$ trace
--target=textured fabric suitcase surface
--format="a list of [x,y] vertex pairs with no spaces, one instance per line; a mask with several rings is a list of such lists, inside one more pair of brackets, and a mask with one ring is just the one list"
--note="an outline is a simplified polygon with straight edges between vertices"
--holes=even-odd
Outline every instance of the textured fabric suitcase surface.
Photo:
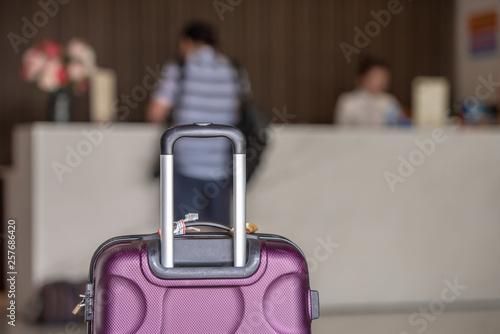
[[[311,321],[319,317],[319,301],[317,292],[310,290],[307,264],[304,256],[298,247],[285,238],[274,235],[245,233],[244,181],[244,139],[238,129],[204,123],[169,129],[162,139],[162,235],[125,236],[108,240],[95,253],[90,266],[90,277],[85,296],[85,318],[88,323],[88,333],[100,334],[206,333],[280,333],[301,334],[311,333]],[[226,231],[207,233],[190,233],[173,236],[173,218],[170,212],[173,190],[169,185],[173,167],[171,158],[165,163],[163,158],[171,153],[176,140],[184,136],[195,137],[226,137],[232,141],[235,154],[234,163],[235,225],[234,236]]]

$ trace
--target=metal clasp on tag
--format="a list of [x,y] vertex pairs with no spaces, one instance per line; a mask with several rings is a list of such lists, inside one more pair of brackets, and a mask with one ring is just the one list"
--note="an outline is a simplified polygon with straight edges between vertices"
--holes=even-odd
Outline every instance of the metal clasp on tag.
[[185,218],[178,221],[174,222],[173,227],[174,225],[173,231],[174,235],[178,235],[185,234],[186,230],[185,223],[189,222],[196,221],[200,218],[198,213],[189,213],[185,215]]
[[[198,213],[189,213],[185,215],[185,218],[180,220],[173,223],[173,232],[174,236],[177,235],[181,235],[185,234],[186,228],[185,223],[189,222],[196,221],[200,218]],[[159,234],[161,238],[161,232],[162,231],[158,230],[158,234]]]

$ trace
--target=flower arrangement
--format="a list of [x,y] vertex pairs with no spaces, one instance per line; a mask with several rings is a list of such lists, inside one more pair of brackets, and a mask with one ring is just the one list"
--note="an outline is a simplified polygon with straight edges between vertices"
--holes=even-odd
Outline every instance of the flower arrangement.
[[54,93],[64,89],[69,89],[76,93],[84,93],[88,88],[88,80],[96,66],[95,55],[93,48],[81,39],[76,38],[71,40],[65,48],[60,44],[51,40],[45,40],[28,49],[24,54],[22,59],[21,76],[25,81],[35,84],[40,90],[50,93]]

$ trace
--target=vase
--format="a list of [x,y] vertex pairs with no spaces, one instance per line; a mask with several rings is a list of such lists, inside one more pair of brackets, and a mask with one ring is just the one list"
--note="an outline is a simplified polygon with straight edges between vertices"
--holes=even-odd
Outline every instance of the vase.
[[49,100],[48,111],[49,120],[53,122],[69,122],[71,119],[71,94],[68,89],[62,88],[55,92],[51,93]]

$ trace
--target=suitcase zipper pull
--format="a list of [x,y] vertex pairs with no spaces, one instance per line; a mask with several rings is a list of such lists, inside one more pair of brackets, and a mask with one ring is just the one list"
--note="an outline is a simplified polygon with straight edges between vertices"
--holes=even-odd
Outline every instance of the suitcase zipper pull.
[[83,298],[81,302],[73,309],[72,313],[75,315],[77,315],[84,306],[85,308],[85,300],[86,296],[84,295],[78,295],[82,298]]

